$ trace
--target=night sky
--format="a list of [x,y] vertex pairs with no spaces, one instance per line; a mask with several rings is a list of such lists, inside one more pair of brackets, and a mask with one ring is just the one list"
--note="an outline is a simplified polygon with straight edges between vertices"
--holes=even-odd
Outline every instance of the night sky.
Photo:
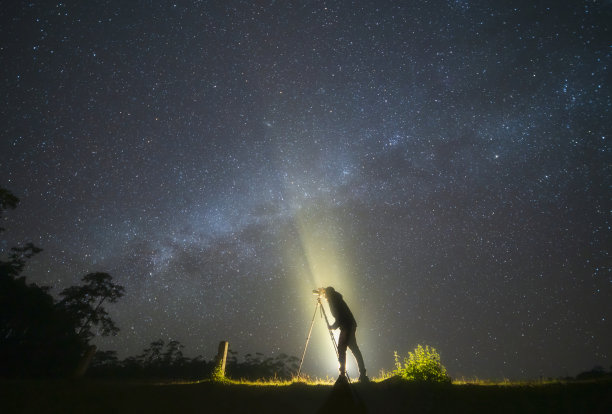
[[[451,377],[514,378],[573,375],[597,365],[612,366],[612,262],[611,257],[612,166],[611,125],[612,5],[611,1],[189,1],[7,2],[0,10],[0,172],[0,184],[22,199],[18,208],[6,214],[1,250],[29,240],[44,249],[25,269],[29,281],[52,286],[54,295],[89,272],[108,271],[127,294],[108,309],[121,330],[118,336],[94,340],[101,350],[117,350],[120,357],[138,354],[154,339],[179,340],[186,355],[213,359],[219,340],[227,339],[240,356],[249,353],[301,355],[316,302],[311,289],[331,285],[344,295],[358,322],[357,336],[370,376],[393,368],[393,351],[404,355],[418,344],[436,346]],[[337,375],[337,364],[325,326],[318,316],[303,370],[313,376]]]

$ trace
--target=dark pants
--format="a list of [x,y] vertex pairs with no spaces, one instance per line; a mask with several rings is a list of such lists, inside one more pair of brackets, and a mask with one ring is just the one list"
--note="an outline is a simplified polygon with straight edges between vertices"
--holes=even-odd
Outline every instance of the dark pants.
[[346,353],[347,347],[351,350],[358,364],[360,375],[365,376],[366,371],[362,355],[356,341],[355,333],[356,331],[356,327],[340,327],[340,331],[338,343],[338,349],[340,368],[340,374],[343,375],[346,373]]

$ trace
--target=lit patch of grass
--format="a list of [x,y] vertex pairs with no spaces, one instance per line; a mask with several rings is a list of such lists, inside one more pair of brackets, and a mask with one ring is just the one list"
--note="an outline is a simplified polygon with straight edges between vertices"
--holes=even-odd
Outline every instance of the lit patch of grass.
[[[198,380],[178,380],[156,381],[148,382],[149,385],[158,386],[185,385],[205,384],[210,383],[225,385],[242,385],[258,387],[288,387],[297,384],[301,384],[305,386],[334,386],[336,379],[328,376],[324,378],[312,377],[302,375],[301,377],[294,376],[292,379],[264,378],[255,380],[224,378],[209,378]],[[462,377],[451,381],[452,385],[460,386],[505,387],[511,388],[514,387],[536,387],[561,384],[570,384],[571,381],[550,378],[539,380],[515,380],[503,379],[499,380],[481,379],[476,377],[470,378]],[[370,378],[370,383],[379,383],[397,376],[392,372],[381,370],[377,377]],[[587,382],[598,382],[596,381],[584,381]]]
[[372,382],[376,382],[376,383],[384,381],[391,378],[396,375],[393,371],[386,371],[383,369],[381,369],[378,376],[376,377],[370,378],[371,383]]
[[[240,379],[227,379],[227,384],[236,384],[258,386],[289,386],[295,384],[301,384],[309,386],[333,386],[338,378],[326,376],[325,378],[313,377],[303,375],[299,377],[295,376],[289,380],[282,380],[274,378],[252,380]],[[381,370],[379,376],[370,379],[370,382],[379,383],[388,379],[395,375],[392,373]],[[352,378],[351,383],[358,383],[356,378]]]
[[[303,374],[299,377],[295,376],[289,380],[285,379],[271,378],[263,378],[255,380],[239,379],[234,379],[225,377],[223,381],[213,380],[207,380],[192,382],[190,383],[197,383],[209,381],[213,381],[219,383],[239,385],[260,386],[290,386],[296,384],[301,384],[309,386],[333,386],[338,378],[326,376],[325,378],[316,377],[312,377]],[[370,382],[379,383],[388,379],[394,376],[393,372],[389,372],[381,370],[378,376],[370,379]],[[357,378],[352,378],[350,382],[357,383]]]
[[274,378],[270,378],[268,379],[246,380],[247,379],[231,380],[229,381],[233,384],[256,386],[272,386],[276,387],[283,386],[287,386],[293,384],[293,380],[282,380]]
[[230,379],[231,383],[238,384],[258,386],[289,386],[295,384],[302,384],[311,386],[322,385],[333,385],[336,380],[328,377],[324,379],[318,378],[312,378],[307,376],[303,376],[299,377],[295,376],[289,380],[283,380],[275,378],[262,379],[254,380],[256,381],[243,379],[237,380],[231,380]]
[[302,375],[301,377],[295,376],[289,380],[276,378],[263,378],[255,380],[239,379],[234,379],[227,377],[216,377],[193,381],[169,381],[159,385],[182,384],[197,384],[213,382],[218,384],[237,385],[262,386],[276,387],[289,386],[296,384],[301,384],[310,386],[327,385],[333,385],[337,379],[328,377],[324,378],[312,377]]

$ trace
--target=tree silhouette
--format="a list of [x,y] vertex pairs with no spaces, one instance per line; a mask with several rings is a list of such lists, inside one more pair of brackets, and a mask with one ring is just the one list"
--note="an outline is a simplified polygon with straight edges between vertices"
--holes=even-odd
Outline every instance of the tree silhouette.
[[[0,376],[15,377],[64,375],[73,368],[84,348],[75,332],[72,317],[56,306],[53,298],[48,292],[50,288],[27,283],[25,277],[21,275],[28,260],[42,250],[30,243],[21,247],[13,247],[5,260],[0,260]],[[0,187],[0,218],[7,209],[14,209],[20,200],[6,189]],[[0,227],[0,233],[5,230]]]
[[117,352],[113,350],[106,351],[97,351],[94,356],[92,364],[98,367],[110,367],[115,366],[119,364],[119,360],[117,356]]
[[[23,270],[27,261],[26,260],[43,250],[30,243],[28,243],[21,247],[12,247],[7,260],[0,260],[0,277],[4,276],[17,277]],[[17,197],[7,189],[0,187],[0,220],[7,209],[15,209],[20,201],[18,197]],[[0,233],[4,232],[6,228],[0,227]]]
[[30,243],[26,243],[23,247],[11,247],[8,260],[4,261],[0,261],[0,276],[16,277],[20,275],[26,265],[26,261],[36,254],[43,250]]
[[66,311],[76,319],[78,327],[78,335],[87,340],[91,339],[95,335],[92,331],[92,327],[99,327],[103,336],[114,335],[118,333],[119,329],[115,324],[104,307],[102,306],[104,302],[114,303],[124,295],[124,288],[121,286],[112,282],[112,276],[107,273],[98,272],[85,275],[82,279],[84,285],[78,286],[74,286],[64,289],[60,294],[63,298],[57,305]]
[[25,277],[14,278],[2,276],[0,280],[0,375],[9,377],[58,376],[69,374],[75,367],[84,348],[84,344],[75,332],[73,320],[70,316],[55,306],[54,299],[48,292],[48,288],[26,283]]
[[162,351],[165,344],[164,340],[161,339],[151,342],[150,346],[143,351],[143,354],[138,357],[138,358],[144,366],[154,366],[161,365],[162,359]]
[[[118,360],[116,351],[100,351],[95,355],[88,375],[100,378],[154,378],[193,379],[212,378],[217,365],[215,361],[207,361],[200,355],[193,358],[184,357],[183,352],[184,346],[178,340],[171,340],[167,342],[161,338],[152,342],[138,355]],[[228,377],[254,380],[269,378],[275,378],[281,380],[287,380],[292,378],[298,367],[299,358],[281,353],[275,357],[265,357],[262,353],[249,354],[245,355],[244,361],[238,362],[237,352],[230,349],[227,364]]]
[[[18,197],[17,197],[7,189],[0,187],[0,219],[2,216],[3,212],[9,209],[15,209],[20,201]],[[5,229],[2,227],[0,227],[0,233],[2,233]]]
[[166,344],[166,350],[163,355],[163,360],[165,364],[175,366],[180,365],[184,362],[185,358],[184,358],[182,350],[185,347],[180,342],[175,340],[171,340],[170,342]]

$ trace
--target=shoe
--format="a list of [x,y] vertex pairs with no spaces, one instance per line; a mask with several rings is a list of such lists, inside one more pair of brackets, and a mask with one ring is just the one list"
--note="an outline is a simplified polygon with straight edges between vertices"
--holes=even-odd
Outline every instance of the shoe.
[[359,381],[361,383],[369,383],[370,381],[368,377],[364,374],[362,374],[361,376],[360,374]]
[[340,374],[338,378],[335,383],[335,385],[339,385],[348,384],[348,380],[345,374]]

